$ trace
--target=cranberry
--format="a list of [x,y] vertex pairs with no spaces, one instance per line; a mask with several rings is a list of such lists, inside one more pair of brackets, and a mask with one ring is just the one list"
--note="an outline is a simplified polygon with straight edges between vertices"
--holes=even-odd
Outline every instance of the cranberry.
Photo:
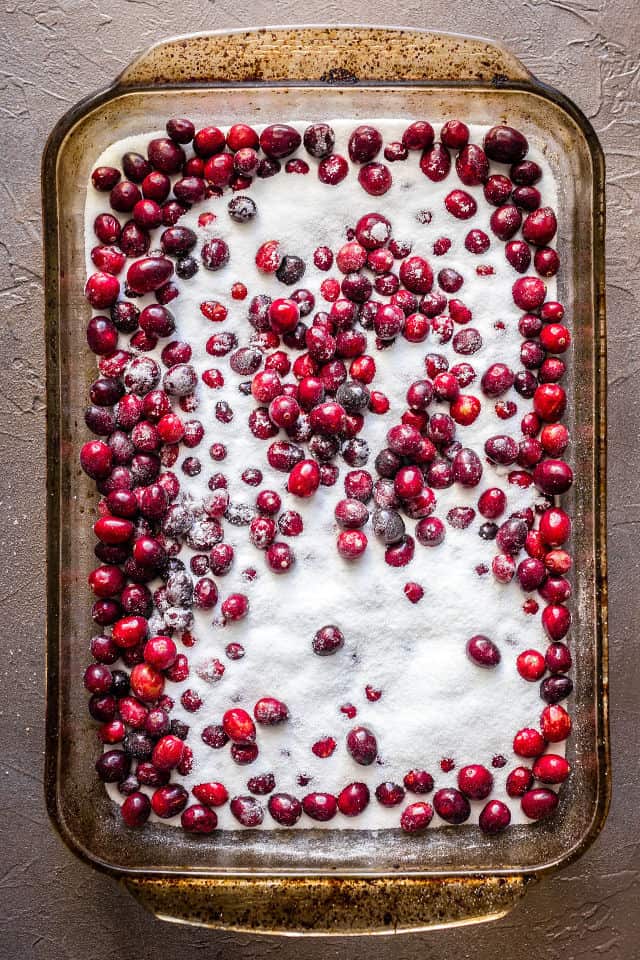
[[358,176],[358,180],[360,184],[367,193],[374,196],[380,196],[386,193],[390,189],[392,182],[392,176],[387,166],[379,163],[374,162],[365,164],[360,170]]
[[468,487],[475,487],[480,482],[482,475],[482,465],[478,457],[473,450],[467,448],[463,448],[455,454],[452,466],[454,480],[463,486]]
[[332,819],[337,812],[338,806],[336,798],[332,794],[322,793],[311,793],[304,797],[302,801],[302,806],[304,813],[312,819],[321,822],[325,822]]
[[471,812],[469,802],[463,794],[454,788],[443,788],[436,792],[433,799],[433,805],[437,814],[448,823],[455,824],[459,824],[465,822],[469,817]]
[[489,171],[489,166],[486,154],[481,148],[474,144],[467,144],[461,150],[456,159],[456,171],[461,181],[468,186],[475,186],[481,184],[487,179]]
[[506,241],[511,239],[521,226],[522,221],[522,217],[520,212],[516,206],[512,204],[508,204],[497,208],[492,214],[490,220],[490,225],[491,229],[499,239]]
[[436,546],[443,542],[445,535],[445,530],[444,525],[440,519],[435,517],[426,517],[418,522],[415,529],[415,535],[417,540],[424,546]]
[[534,820],[538,820],[546,818],[554,813],[558,804],[558,797],[556,793],[546,788],[537,788],[528,791],[522,796],[521,803],[522,809],[526,816]]
[[185,161],[185,155],[183,150],[174,140],[167,138],[157,138],[150,141],[148,145],[147,151],[149,159],[154,168],[165,174],[174,174],[179,172]]
[[495,835],[503,831],[509,824],[511,820],[511,813],[508,806],[500,800],[495,799],[488,802],[479,814],[479,826],[482,831],[490,835]]
[[398,141],[393,141],[385,146],[384,151],[384,158],[389,162],[393,162],[405,160],[408,155],[408,151],[404,144]]
[[301,135],[292,126],[284,124],[274,124],[265,128],[260,135],[260,146],[266,155],[272,159],[282,159],[289,156],[297,150],[302,141]]
[[337,539],[337,546],[338,552],[344,559],[353,560],[361,556],[364,552],[367,546],[368,541],[366,536],[362,531],[356,530],[347,530],[340,533]]
[[547,459],[536,465],[534,472],[534,481],[539,490],[543,493],[555,496],[566,492],[571,486],[573,482],[573,474],[571,468],[563,460]]
[[420,167],[423,173],[433,182],[440,182],[448,176],[451,165],[451,160],[449,152],[442,144],[436,143],[429,149],[423,153],[420,162]]
[[490,794],[493,787],[493,777],[487,768],[481,765],[473,764],[464,767],[459,770],[457,780],[459,790],[467,797],[474,800],[481,800],[486,798]]
[[162,819],[167,819],[175,816],[183,810],[188,801],[188,794],[184,787],[178,784],[169,784],[169,785],[161,787],[154,792],[151,799],[151,805],[155,814]]
[[94,231],[98,239],[104,244],[113,244],[118,242],[121,234],[121,229],[119,221],[113,216],[109,214],[100,214],[95,218],[94,225]]
[[552,277],[557,273],[560,265],[560,260],[556,251],[548,247],[539,247],[534,254],[534,265],[537,272],[544,277]]
[[444,201],[447,211],[456,218],[462,220],[466,220],[474,216],[477,210],[477,205],[475,200],[470,194],[463,190],[455,189],[446,196]]
[[209,807],[214,806],[214,807],[221,806],[228,800],[228,793],[226,787],[221,783],[213,781],[198,784],[192,788],[193,795],[203,804]]
[[312,645],[314,653],[320,656],[327,656],[331,655],[344,646],[344,636],[337,626],[328,625],[319,629],[314,636]]
[[110,194],[110,204],[113,209],[119,212],[128,212],[132,211],[135,205],[141,198],[141,192],[137,185],[127,180],[120,182],[113,187]]
[[514,375],[510,368],[501,363],[495,363],[490,366],[482,377],[481,384],[483,392],[488,396],[493,398],[501,396],[504,393],[514,384]]
[[426,829],[433,818],[433,809],[430,804],[422,801],[417,801],[407,806],[401,814],[400,823],[401,828],[406,832],[411,833]]
[[548,669],[555,673],[563,672],[570,669],[572,665],[572,658],[568,647],[564,643],[556,642],[549,645],[545,653],[545,661]]
[[[221,606],[222,613],[226,620],[231,621],[236,621],[242,619],[247,616],[249,607],[248,599],[242,594],[233,593],[228,596]],[[211,555],[212,571],[217,574],[217,556],[215,561],[213,557],[215,547]]]
[[236,796],[230,800],[230,810],[233,816],[245,827],[254,827],[259,825],[263,822],[264,816],[264,808],[254,797],[248,796]]
[[559,784],[564,782],[570,774],[570,766],[568,762],[564,757],[553,754],[545,754],[536,760],[533,767],[533,775],[535,779],[547,784]]
[[525,728],[517,732],[513,741],[513,750],[519,756],[527,758],[531,758],[539,756],[544,751],[545,742],[543,736],[536,730],[532,728]]
[[141,827],[147,821],[151,811],[151,803],[148,797],[142,792],[136,791],[128,795],[121,807],[121,815],[126,825],[131,828]]
[[499,650],[495,643],[485,636],[481,635],[476,635],[469,639],[466,646],[466,652],[469,657],[476,665],[487,668],[492,668],[498,665],[501,659],[501,655]]
[[477,229],[473,229],[467,233],[464,243],[466,249],[470,252],[477,255],[485,253],[490,248],[490,241],[489,237],[484,231]]
[[229,248],[225,241],[219,238],[212,238],[205,243],[201,249],[200,253],[204,267],[211,271],[217,271],[226,265],[229,260]]
[[362,812],[369,803],[370,795],[369,789],[366,784],[359,782],[353,782],[344,788],[340,793],[337,799],[338,808],[343,815],[351,817],[356,816]]
[[127,274],[127,284],[136,293],[143,294],[152,292],[166,283],[173,273],[173,264],[165,257],[155,256],[141,259],[133,263],[129,268]]
[[534,393],[533,402],[534,410],[541,419],[546,422],[557,422],[562,416],[566,407],[566,393],[562,387],[553,383],[549,383],[538,386]]
[[358,242],[368,251],[383,247],[387,242],[391,235],[391,224],[384,216],[378,213],[370,213],[361,217],[357,223],[355,229],[355,235]]
[[484,147],[488,157],[493,160],[504,163],[517,163],[523,159],[528,150],[528,143],[524,135],[517,130],[507,126],[493,126],[484,137]]
[[405,790],[401,785],[391,782],[385,782],[378,785],[375,791],[376,798],[381,805],[388,807],[396,806],[401,803],[405,795]]

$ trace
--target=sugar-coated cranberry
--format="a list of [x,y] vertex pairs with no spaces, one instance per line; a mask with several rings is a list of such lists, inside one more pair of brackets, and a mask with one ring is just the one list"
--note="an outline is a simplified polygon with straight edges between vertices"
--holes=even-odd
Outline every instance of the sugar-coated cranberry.
[[467,641],[466,648],[467,655],[476,665],[486,668],[491,668],[495,667],[500,663],[501,657],[500,651],[494,642],[484,635],[477,635],[472,637]]
[[407,806],[402,812],[400,820],[400,827],[406,832],[413,833],[427,828],[433,817],[433,807],[429,803],[422,801],[417,801]]
[[431,516],[421,519],[416,526],[415,531],[415,538],[424,546],[434,547],[442,543],[445,537],[445,530],[444,525],[439,518]]
[[477,208],[477,204],[474,198],[470,194],[463,190],[455,189],[446,196],[444,201],[447,211],[456,218],[462,220],[466,220],[475,215]]
[[375,791],[376,798],[381,805],[388,807],[396,806],[404,800],[405,790],[401,785],[391,782],[384,782],[379,784]]
[[386,193],[390,189],[392,182],[392,177],[391,173],[386,165],[375,162],[364,164],[358,174],[358,180],[360,184],[367,193],[373,196],[380,196]]
[[332,794],[324,793],[311,793],[304,797],[302,801],[303,812],[312,819],[322,823],[331,820],[336,814],[338,809],[337,800]]
[[230,811],[235,818],[242,826],[249,827],[254,827],[258,826],[263,822],[264,816],[264,809],[261,803],[251,796],[236,796],[231,799],[230,804]]
[[484,150],[475,144],[467,144],[461,150],[456,159],[456,171],[460,180],[467,186],[476,186],[482,183],[487,179],[489,171],[489,164]]
[[515,281],[512,288],[512,292],[514,301],[518,307],[526,311],[535,310],[541,306],[545,299],[546,295],[546,286],[543,281],[536,277],[530,276],[526,276]]
[[448,176],[451,165],[451,158],[447,148],[438,142],[429,149],[424,152],[420,161],[420,167],[423,173],[433,182],[440,182]]
[[368,541],[366,535],[361,530],[345,530],[340,532],[337,538],[337,549],[339,554],[345,559],[350,560],[354,560],[360,557],[366,549]]
[[229,248],[226,242],[220,238],[212,238],[204,243],[201,249],[200,254],[204,266],[207,270],[216,271],[222,268],[228,263],[230,255]]

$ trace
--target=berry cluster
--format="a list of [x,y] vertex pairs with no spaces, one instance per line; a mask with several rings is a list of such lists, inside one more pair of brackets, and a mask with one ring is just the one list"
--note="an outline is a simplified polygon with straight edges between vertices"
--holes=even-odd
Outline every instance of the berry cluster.
[[[321,245],[313,252],[313,268],[327,274],[316,293],[298,285],[310,265],[275,238],[257,245],[254,263],[262,276],[275,275],[285,294],[274,298],[235,279],[228,290],[231,301],[247,301],[247,342],[220,328],[206,339],[206,353],[239,378],[238,389],[256,403],[248,418],[249,435],[267,443],[266,464],[287,477],[283,492],[265,488],[260,466],[247,467],[241,480],[257,492],[252,506],[232,502],[224,472],[211,474],[206,498],[188,496],[188,479],[200,475],[204,465],[196,452],[181,459],[182,481],[172,469],[183,452],[200,448],[207,427],[195,417],[201,390],[223,390],[226,371],[213,367],[197,373],[190,343],[172,338],[179,330],[169,305],[201,269],[213,273],[230,268],[233,247],[215,232],[217,214],[205,210],[198,218],[198,231],[178,224],[189,209],[232,191],[225,215],[242,229],[260,213],[247,191],[255,178],[315,172],[329,188],[351,175],[347,157],[334,153],[335,133],[327,123],[313,123],[302,134],[287,124],[268,125],[261,133],[242,123],[226,132],[173,118],[162,136],[149,140],[147,154],[126,153],[121,168],[98,166],[91,175],[94,189],[108,193],[111,210],[97,216],[86,298],[97,312],[88,323],[87,342],[100,361],[84,420],[97,438],[83,445],[79,461],[102,495],[94,528],[99,566],[90,573],[94,621],[106,630],[90,643],[94,661],[84,675],[104,751],[96,764],[99,777],[123,793],[122,817],[129,826],[178,815],[188,832],[209,833],[218,825],[214,809],[229,800],[225,785],[213,781],[194,786],[195,805],[171,773],[187,776],[194,764],[186,724],[170,717],[174,702],[165,692],[165,681],[184,683],[190,672],[186,650],[195,643],[193,610],[213,611],[219,603],[219,583],[235,560],[224,526],[243,527],[271,573],[286,574],[297,560],[288,540],[304,534],[302,513],[283,507],[283,493],[304,501],[338,482],[340,457],[350,469],[344,477],[345,497],[334,506],[337,555],[356,563],[370,547],[366,527],[382,545],[382,561],[394,568],[410,565],[418,548],[439,548],[450,528],[467,529],[480,514],[479,537],[496,545],[490,571],[498,583],[519,582],[528,614],[540,612],[534,591],[544,602],[540,621],[551,643],[544,653],[531,649],[517,656],[517,671],[525,681],[540,682],[541,729],[520,729],[512,742],[515,757],[534,759],[533,767],[514,766],[505,787],[532,820],[553,813],[569,764],[547,748],[567,738],[572,722],[560,702],[571,694],[568,611],[571,519],[552,499],[570,489],[574,475],[563,458],[570,436],[561,421],[566,406],[564,354],[572,342],[561,303],[548,299],[544,279],[555,276],[561,263],[551,244],[557,229],[555,212],[541,205],[539,164],[527,159],[527,138],[506,125],[489,129],[481,146],[469,142],[468,127],[455,119],[443,125],[438,143],[428,121],[412,122],[398,142],[386,144],[375,126],[359,125],[348,139],[348,157],[364,192],[381,197],[394,183],[390,167],[418,152],[421,172],[435,184],[453,174],[462,185],[447,193],[443,207],[455,220],[472,220],[479,208],[468,188],[479,187],[494,210],[487,222],[466,232],[465,250],[480,257],[497,241],[515,274],[511,298],[518,309],[522,370],[497,361],[482,370],[472,359],[484,342],[460,293],[465,278],[453,268],[440,269],[393,236],[393,223],[377,210],[360,217],[336,249]],[[279,825],[292,826],[304,815],[318,821],[359,814],[371,800],[368,785],[353,781],[338,794],[312,792],[299,800],[263,776],[248,780],[249,796],[233,796],[229,810],[244,827],[257,826],[266,812],[254,795],[269,795],[268,812]],[[456,788],[442,787],[427,801],[412,802],[401,811],[400,826],[409,833],[427,827],[435,811],[446,823],[463,823],[471,814],[470,800],[488,800],[478,818],[482,831],[496,834],[510,822],[510,810],[492,794],[494,777],[484,765],[471,764],[459,769]],[[259,756],[255,725],[287,722],[289,711],[282,701],[266,695],[249,711],[235,707],[200,734],[214,750],[228,745],[235,763],[250,764]],[[450,345],[462,359],[451,367],[443,352],[424,355],[424,375],[407,386],[405,411],[392,410],[388,396],[375,389],[376,365],[373,349],[388,350],[399,337],[412,344]],[[435,515],[438,489],[480,487],[487,464],[502,466],[513,488],[536,487],[543,498],[535,507],[509,514],[506,494],[499,486],[482,489],[475,506],[454,507],[442,518]],[[529,402],[520,423],[521,439],[497,431],[474,451],[472,424],[490,403],[498,421],[509,421],[518,411],[513,395]],[[403,803],[406,792],[424,794],[435,788],[430,773],[412,769],[401,784],[381,782],[374,795],[384,807]],[[378,759],[378,739],[368,727],[356,725],[346,734],[346,749],[355,763],[368,766]],[[478,635],[467,641],[467,656],[481,668],[495,668],[502,652],[490,638]],[[220,601],[219,625],[243,619],[250,613],[248,594],[231,592]],[[345,642],[338,626],[318,629],[311,645],[317,656],[333,655]],[[391,415],[384,448],[372,452],[364,436],[367,418]],[[199,312],[206,323],[224,325],[229,307],[218,300],[202,300]],[[220,681],[227,667],[216,658],[198,673],[208,684]],[[215,404],[215,421],[224,426],[234,419],[233,407],[223,398]],[[337,742],[327,735],[311,747],[317,757],[330,758]],[[197,691],[184,689],[180,704],[193,714],[203,705]],[[411,580],[403,589],[411,604],[421,602],[425,589]],[[228,450],[217,440],[207,451],[212,462],[223,464]],[[433,244],[433,259],[448,254],[452,241],[444,235]],[[229,662],[243,658],[243,646],[235,641],[225,648]],[[494,268],[479,262],[477,277],[490,276]],[[366,698],[374,703],[382,692],[367,686]],[[317,164],[292,156],[302,147]],[[417,219],[427,224],[433,215],[425,209]],[[247,584],[258,575],[248,567]]]

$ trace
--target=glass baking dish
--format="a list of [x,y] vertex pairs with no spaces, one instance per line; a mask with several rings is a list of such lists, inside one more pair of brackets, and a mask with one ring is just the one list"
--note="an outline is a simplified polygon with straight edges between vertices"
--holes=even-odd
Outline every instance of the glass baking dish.
[[[579,856],[604,823],[609,797],[605,508],[605,442],[604,172],[602,151],[588,122],[569,100],[537,82],[511,54],[487,40],[414,31],[342,27],[274,29],[190,36],[162,42],[130,65],[112,87],[77,105],[58,122],[47,143],[42,168],[46,270],[46,331],[48,374],[48,579],[46,796],[50,815],[65,842],[82,858],[120,878],[147,907],[166,919],[264,932],[341,934],[422,929],[501,916],[517,902],[532,879]],[[568,748],[574,769],[555,820],[511,828],[499,838],[487,838],[475,827],[432,830],[417,838],[394,831],[223,832],[195,839],[164,825],[150,824],[141,832],[126,831],[94,772],[96,734],[86,716],[86,699],[81,679],[92,629],[85,576],[92,565],[94,490],[78,466],[78,451],[85,437],[83,411],[96,363],[85,342],[83,205],[91,161],[113,140],[162,127],[171,115],[188,115],[198,124],[350,117],[426,117],[436,122],[451,116],[477,123],[508,122],[547,141],[547,156],[559,184],[559,248],[564,262],[559,292],[570,316],[573,339],[569,425],[573,434],[572,463],[578,479],[568,499],[574,522],[574,735]]]

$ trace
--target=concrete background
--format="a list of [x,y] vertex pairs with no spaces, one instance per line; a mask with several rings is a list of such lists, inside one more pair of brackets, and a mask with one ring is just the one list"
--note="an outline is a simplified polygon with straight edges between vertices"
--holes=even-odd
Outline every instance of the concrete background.
[[491,36],[504,40],[538,77],[568,93],[591,120],[606,150],[608,166],[608,288],[610,388],[610,504],[612,721],[615,779],[613,806],[606,828],[590,852],[573,866],[533,889],[519,908],[503,921],[480,927],[376,941],[373,947],[381,958],[519,958],[529,954],[538,958],[629,960],[638,956],[640,843],[637,758],[639,659],[635,646],[640,629],[640,571],[635,539],[640,519],[640,481],[637,452],[640,415],[638,318],[640,314],[640,17],[635,0],[435,0],[396,0],[392,5],[356,0],[348,4],[256,0],[245,5],[222,0],[112,0],[107,4],[77,0],[5,0],[0,21],[0,109],[3,150],[0,162],[0,463],[0,600],[4,630],[0,646],[0,831],[0,959],[5,960],[127,960],[247,957],[366,958],[373,948],[369,940],[313,940],[301,943],[175,927],[153,920],[110,880],[76,861],[50,829],[42,798],[44,581],[44,370],[42,332],[43,301],[38,167],[45,138],[59,116],[84,95],[109,83],[135,53],[165,35],[217,28],[309,22],[389,23]]

